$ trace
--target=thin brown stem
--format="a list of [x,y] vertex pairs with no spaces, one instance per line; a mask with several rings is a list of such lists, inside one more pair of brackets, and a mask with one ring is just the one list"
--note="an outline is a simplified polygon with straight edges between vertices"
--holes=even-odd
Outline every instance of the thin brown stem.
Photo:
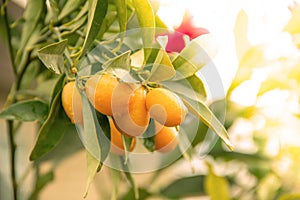
[[16,174],[16,157],[15,159],[16,153],[16,146],[14,137],[13,126],[13,122],[12,120],[8,120],[7,122],[8,132],[9,141],[10,155],[10,167],[11,179],[13,191],[13,199],[16,200],[18,199],[18,188]]

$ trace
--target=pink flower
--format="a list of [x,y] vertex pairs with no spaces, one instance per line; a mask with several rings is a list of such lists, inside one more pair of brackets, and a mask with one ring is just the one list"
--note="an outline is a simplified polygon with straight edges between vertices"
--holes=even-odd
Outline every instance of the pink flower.
[[209,32],[207,29],[195,26],[192,21],[193,17],[188,12],[184,17],[179,27],[175,28],[175,32],[166,34],[168,37],[168,42],[166,46],[166,51],[169,52],[180,52],[185,46],[185,42],[183,38],[186,34],[190,39],[191,40],[201,35],[209,33]]

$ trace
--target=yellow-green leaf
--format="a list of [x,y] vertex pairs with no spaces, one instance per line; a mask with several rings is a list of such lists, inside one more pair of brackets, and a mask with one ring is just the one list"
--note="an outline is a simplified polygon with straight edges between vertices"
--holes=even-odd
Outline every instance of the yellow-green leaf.
[[36,120],[43,121],[46,119],[48,112],[48,105],[45,103],[39,100],[28,100],[20,102],[19,102],[10,106],[4,110],[0,112],[0,118],[12,120],[29,121],[34,121]]
[[133,0],[133,2],[140,27],[144,29],[141,29],[142,33],[142,37],[144,46],[148,49],[144,52],[145,61],[146,61],[151,52],[150,48],[154,39],[155,35],[155,17],[153,9],[149,1],[147,0]]
[[176,72],[168,55],[165,50],[161,49],[159,49],[155,60],[153,66],[151,70],[151,73],[148,79],[151,82],[158,82],[167,80],[173,77],[176,73]]
[[199,101],[194,101],[189,99],[185,97],[182,98],[182,99],[185,105],[191,113],[197,117],[205,124],[210,128],[220,137],[230,150],[233,150],[233,146],[230,141],[229,136],[225,128],[217,118],[212,112],[203,102]]
[[247,38],[248,28],[248,17],[244,10],[240,10],[240,11],[237,16],[235,24],[234,31],[236,47],[236,51],[238,59],[239,60],[241,60],[242,57],[249,48],[250,46],[249,42]]
[[88,20],[86,37],[84,41],[83,47],[81,52],[80,56],[83,56],[91,46],[98,35],[99,32],[102,24],[107,12],[108,6],[108,0],[89,0],[89,9]]
[[96,174],[100,169],[102,166],[102,165],[99,160],[98,160],[87,151],[86,152],[87,171],[87,180],[86,189],[84,194],[84,198],[86,198],[88,194],[89,188]]
[[217,51],[217,46],[216,41],[213,35],[209,34],[205,34],[198,37],[192,40],[180,53],[173,61],[172,63],[175,69],[177,74],[176,75],[173,79],[176,80],[183,79],[193,75],[197,72],[203,67],[207,64],[212,61],[212,58],[216,55]]
[[221,200],[219,199],[226,200],[230,200],[230,196],[229,185],[227,179],[223,177],[217,176],[213,171],[211,166],[209,164],[209,172],[205,179],[204,184],[204,186],[206,193],[210,196],[210,200]]
[[62,40],[62,41],[55,43],[49,45],[44,47],[38,51],[38,57],[49,70],[52,71],[57,74],[62,74],[64,71],[64,60],[63,55],[62,55],[68,43],[68,40]]

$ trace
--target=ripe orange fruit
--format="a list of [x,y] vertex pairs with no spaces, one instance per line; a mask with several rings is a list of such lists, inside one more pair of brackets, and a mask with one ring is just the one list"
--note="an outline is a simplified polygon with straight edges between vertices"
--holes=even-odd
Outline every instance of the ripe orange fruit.
[[112,107],[114,122],[117,127],[123,134],[133,136],[138,136],[145,132],[149,123],[150,118],[148,111],[146,107],[146,91],[144,87],[136,84],[121,83],[115,88],[112,99]]
[[176,127],[169,127],[163,126],[157,123],[155,125],[157,132],[154,137],[155,145],[155,150],[156,150],[163,153],[167,153],[175,149],[178,143]]
[[65,112],[70,119],[72,123],[84,124],[83,123],[82,103],[82,102],[80,94],[76,87],[75,82],[76,81],[70,81],[72,82],[68,82],[63,88],[61,96],[62,101],[62,105],[64,109]]
[[[116,127],[112,119],[110,117],[109,121],[110,127],[111,138],[111,142],[110,151],[115,154],[119,155],[123,155],[125,154],[123,142],[121,133],[120,132]],[[133,151],[134,148],[136,143],[136,138],[133,137],[131,143],[130,147],[130,151]]]
[[162,88],[153,88],[146,96],[146,106],[150,113],[150,116],[161,124],[170,127],[176,126],[180,124],[184,121],[186,113],[187,113],[187,109],[180,98],[177,95],[170,91],[166,89]]
[[100,75],[97,74],[90,77],[87,81],[85,85],[85,91],[87,96],[89,100],[95,108],[97,110],[101,113],[105,115],[112,116],[112,106],[111,108],[112,96],[113,92],[118,83],[118,82],[117,78],[112,75],[108,74],[104,74]]

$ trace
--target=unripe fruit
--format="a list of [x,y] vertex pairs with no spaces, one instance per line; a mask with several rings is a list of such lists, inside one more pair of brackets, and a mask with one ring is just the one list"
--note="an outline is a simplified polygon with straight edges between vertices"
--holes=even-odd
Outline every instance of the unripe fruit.
[[184,121],[186,113],[187,113],[187,109],[180,98],[175,94],[168,90],[163,88],[153,88],[146,96],[146,106],[150,113],[150,117],[154,119],[160,123],[166,126],[171,127],[179,125]]
[[118,82],[117,78],[109,74],[103,74],[101,75],[94,75],[90,77],[87,81],[85,85],[85,91],[87,96],[89,100],[95,108],[97,110],[101,113],[105,115],[111,116],[113,115],[112,110],[111,104],[112,100],[112,96],[115,88],[117,86]]
[[178,144],[177,134],[178,134],[175,127],[169,127],[163,126],[157,123],[155,125],[157,132],[154,137],[155,145],[155,150],[156,150],[162,153],[167,153],[175,149]]
[[114,122],[117,127],[123,134],[131,136],[138,136],[144,133],[147,128],[150,119],[148,111],[146,107],[146,92],[145,88],[139,85],[133,84],[123,83],[119,83],[115,90],[113,94],[112,101],[112,107]]
[[80,94],[76,87],[75,83],[73,80],[72,82],[68,82],[64,87],[62,91],[61,97],[62,101],[62,105],[64,109],[65,112],[70,119],[72,123],[84,124],[83,123],[82,103],[82,102]]
[[[119,155],[123,155],[125,154],[123,142],[121,133],[119,131],[116,127],[112,119],[109,119],[110,128],[111,138],[111,142],[110,151],[115,154]],[[136,143],[136,138],[132,138],[132,139],[129,151],[133,151],[134,148]]]

